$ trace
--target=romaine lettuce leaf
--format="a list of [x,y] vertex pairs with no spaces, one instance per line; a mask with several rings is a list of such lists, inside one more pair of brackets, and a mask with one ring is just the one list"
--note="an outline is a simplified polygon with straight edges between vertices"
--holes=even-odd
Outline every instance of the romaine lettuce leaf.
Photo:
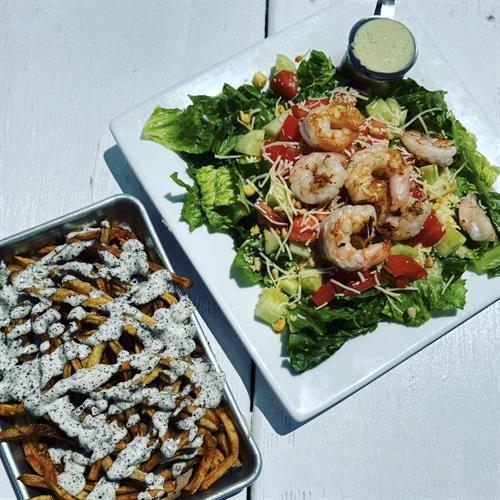
[[243,184],[240,175],[236,169],[223,166],[218,168],[211,166],[206,166],[199,168],[196,172],[196,181],[200,191],[200,199],[201,207],[206,218],[208,225],[215,229],[230,229],[243,217],[250,213],[250,208],[243,191]]
[[202,153],[209,150],[213,141],[213,136],[212,127],[206,121],[199,108],[192,105],[187,107],[184,111],[177,109],[166,109],[159,107],[156,108],[144,126],[141,137],[143,139],[149,139],[162,145],[175,152]]
[[480,257],[474,261],[475,268],[483,272],[487,272],[489,276],[500,276],[500,243],[496,242],[495,245],[486,249],[482,252]]
[[454,116],[452,119],[452,134],[457,150],[457,157],[455,161],[458,164],[465,163],[462,173],[466,178],[474,184],[480,192],[489,192],[499,173],[498,167],[491,165],[484,155],[477,151],[477,143],[475,135],[468,131]]
[[300,91],[299,95],[296,99],[297,102],[308,98],[326,95],[332,91],[337,85],[335,78],[335,68],[330,58],[325,53],[316,50],[312,50],[308,59],[302,60],[298,68],[297,73],[300,84]]
[[247,284],[253,285],[263,281],[263,275],[256,269],[255,262],[259,257],[259,253],[263,251],[263,244],[261,238],[248,238],[238,249],[233,264],[237,280]]
[[361,308],[356,300],[351,307],[348,300],[339,302],[339,307],[316,309],[306,304],[298,304],[297,308],[289,313],[287,319],[290,331],[288,342],[288,349],[292,367],[299,372],[311,368],[329,357],[337,350],[350,338],[365,334],[376,328],[385,303],[385,298],[378,292],[369,291],[359,295],[365,298],[361,300],[363,304]]
[[201,205],[201,197],[199,187],[195,184],[191,186],[179,179],[177,171],[170,176],[175,183],[186,189],[187,193],[185,197],[181,214],[182,219],[188,223],[190,231],[192,231],[198,227],[202,226],[206,222]]
[[480,197],[482,202],[486,209],[487,213],[491,220],[498,234],[500,234],[500,193],[489,191],[491,192],[482,193]]

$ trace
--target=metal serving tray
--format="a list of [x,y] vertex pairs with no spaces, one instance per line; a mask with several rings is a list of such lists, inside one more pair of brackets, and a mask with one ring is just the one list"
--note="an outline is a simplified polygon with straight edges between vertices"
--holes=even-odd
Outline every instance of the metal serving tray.
[[[38,248],[61,239],[67,233],[86,226],[91,226],[105,219],[128,223],[146,247],[149,254],[172,272],[172,266],[162,246],[144,207],[135,197],[123,194],[110,197],[94,204],[12,236],[0,241],[0,259],[9,263],[13,256],[17,254],[28,255]],[[232,414],[240,436],[240,458],[242,465],[225,475],[206,491],[188,497],[192,499],[208,499],[212,500],[226,498],[248,486],[257,479],[261,469],[261,456],[242,415],[226,382],[224,389],[223,399]],[[26,499],[38,493],[17,480],[19,474],[31,471],[24,459],[20,445],[13,443],[0,443],[0,455],[18,499]],[[199,315],[195,311],[194,320],[198,330],[197,339],[205,350],[208,359],[218,371],[221,371],[200,324]],[[6,428],[5,422],[0,422],[0,428]]]

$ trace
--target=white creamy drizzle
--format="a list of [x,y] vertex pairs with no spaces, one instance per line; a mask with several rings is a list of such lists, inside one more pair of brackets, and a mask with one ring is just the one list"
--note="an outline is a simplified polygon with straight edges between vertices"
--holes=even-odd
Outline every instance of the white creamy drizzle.
[[25,300],[27,301],[22,302],[21,305],[14,307],[10,312],[10,318],[13,319],[22,319],[29,315],[31,311],[33,306],[30,301]]
[[63,264],[59,266],[59,269],[65,271],[70,271],[78,273],[85,277],[92,278],[96,275],[93,271],[93,264],[89,263],[75,261],[71,261]]
[[68,240],[71,239],[87,235],[87,234],[99,231],[101,229],[98,227],[87,227],[80,230],[78,230],[74,231],[67,234],[66,237]]
[[88,458],[81,454],[70,450],[55,448],[49,448],[48,452],[51,459],[56,465],[64,465],[64,472],[58,474],[57,483],[69,493],[74,496],[76,496],[83,491],[86,483],[86,480],[84,476],[85,469],[89,462]]
[[34,333],[39,335],[47,332],[48,327],[54,323],[58,322],[61,318],[61,314],[54,309],[50,308],[47,310],[33,322],[32,327]]
[[134,239],[130,239],[123,244],[121,253],[119,258],[106,251],[99,252],[106,265],[98,270],[98,276],[105,278],[111,276],[116,278],[123,282],[130,282],[132,276],[137,275],[147,276],[149,268],[146,254],[144,250],[144,245],[139,241]]
[[140,418],[139,414],[136,413],[131,415],[130,416],[127,420],[126,425],[127,428],[130,428],[136,425],[140,422]]
[[102,476],[98,481],[93,489],[90,493],[86,498],[86,500],[114,500],[116,497],[116,491],[119,485],[117,482],[112,482],[108,481],[106,477]]
[[119,481],[119,480],[130,476],[135,469],[141,464],[149,459],[152,452],[156,445],[155,441],[150,447],[148,444],[150,440],[150,436],[136,436],[127,446],[127,447],[118,454],[111,467],[107,472],[107,477],[113,481]]
[[[27,412],[39,417],[48,417],[69,437],[78,439],[84,455],[64,449],[52,451],[54,462],[65,466],[58,478],[59,485],[75,497],[83,490],[85,466],[110,454],[127,434],[127,429],[140,422],[139,414],[132,415],[123,427],[115,420],[108,422],[109,416],[118,414],[142,402],[156,409],[148,437],[135,437],[118,455],[105,478],[101,478],[87,498],[91,500],[108,500],[116,497],[117,481],[128,476],[142,463],[148,460],[159,439],[169,430],[171,416],[176,416],[192,402],[185,399],[195,384],[200,390],[195,402],[199,406],[192,415],[177,422],[178,429],[189,431],[189,443],[180,458],[187,461],[203,443],[203,436],[198,436],[196,423],[204,414],[204,408],[218,406],[225,376],[216,372],[202,358],[195,358],[189,363],[182,359],[194,352],[196,328],[191,318],[193,306],[188,297],[181,297],[178,303],[154,312],[155,326],[151,327],[142,321],[143,314],[131,304],[141,305],[174,290],[170,271],[160,270],[148,275],[149,267],[143,244],[136,239],[123,243],[119,259],[107,251],[100,252],[103,267],[73,260],[94,242],[85,241],[62,245],[12,277],[4,261],[0,261],[0,329],[16,321],[7,335],[0,330],[0,402],[14,401],[23,402]],[[99,307],[108,317],[91,336],[80,343],[70,337],[79,327],[77,321],[82,321],[88,313],[80,304],[89,297],[80,293],[64,301],[73,307],[62,323],[60,313],[52,307],[51,296],[57,289],[52,277],[63,282],[76,278],[60,272],[74,272],[86,277],[114,277],[132,285],[129,292]],[[68,377],[59,379],[49,390],[43,392],[49,380],[62,375],[66,363],[74,359],[85,359],[91,352],[91,347],[106,341],[120,339],[125,322],[133,325],[143,346],[141,353],[120,352],[114,365],[99,365],[78,370]],[[190,381],[180,393],[173,393],[169,386],[161,390],[154,387],[145,387],[136,382],[153,370],[166,357],[170,364],[163,370],[173,383],[189,371]],[[38,335],[48,334],[51,338],[60,337],[64,342],[49,354],[50,342],[24,345],[22,338],[31,333]],[[102,389],[126,360],[135,372],[132,378]],[[178,451],[179,440],[167,439],[160,448],[164,459],[170,460]],[[164,477],[150,473],[146,482],[149,490],[163,488]],[[69,393],[80,393],[88,397],[76,408],[69,399]],[[40,354],[35,359],[21,363],[17,359],[21,354]],[[30,294],[40,301],[34,305],[23,292],[25,288],[36,288]],[[184,463],[175,463],[173,467],[175,477],[183,471]],[[89,293],[90,298],[102,296],[102,292],[98,290]],[[144,276],[146,280],[132,280],[132,276]],[[139,498],[151,498],[146,490]]]
[[142,305],[152,301],[166,292],[171,292],[175,290],[171,282],[171,273],[164,269],[162,269],[155,272],[149,276],[148,280],[133,286],[130,292],[132,296],[131,300],[133,304]]

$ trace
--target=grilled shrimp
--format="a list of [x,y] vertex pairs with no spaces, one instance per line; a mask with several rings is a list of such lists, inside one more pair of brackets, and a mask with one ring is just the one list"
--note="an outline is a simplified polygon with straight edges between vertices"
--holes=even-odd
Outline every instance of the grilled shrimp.
[[338,153],[311,153],[300,158],[291,169],[289,178],[291,191],[304,203],[315,205],[324,203],[331,200],[338,195],[347,177],[347,173],[344,165],[346,161],[346,157]]
[[368,203],[374,205],[379,212],[395,211],[405,206],[410,199],[411,183],[410,179],[411,167],[406,166],[400,153],[394,149],[389,149],[385,144],[376,144],[353,154],[347,168],[348,175],[345,186],[353,203]]
[[453,158],[457,151],[453,141],[440,137],[423,136],[419,131],[408,131],[401,134],[400,138],[406,148],[420,160],[430,163],[436,164],[443,167],[450,166],[453,162]]
[[343,152],[357,137],[359,132],[358,129],[364,121],[364,117],[356,107],[349,103],[336,100],[325,106],[319,107],[309,112],[307,116],[301,121],[300,128],[300,132],[306,143],[311,147],[330,152]]
[[332,211],[328,217],[321,223],[320,242],[324,256],[340,268],[347,271],[354,271],[371,268],[382,262],[390,255],[391,242],[387,241],[373,244],[369,243],[373,237],[373,226],[377,218],[375,207],[368,205],[346,205]]
[[472,240],[480,242],[493,241],[497,239],[496,234],[490,219],[485,212],[477,202],[476,198],[472,194],[463,198],[460,202],[458,212],[460,225],[463,230],[467,232]]
[[380,216],[377,226],[378,232],[390,239],[398,241],[408,239],[418,234],[421,230],[425,222],[431,211],[431,205],[411,197],[409,202],[398,210],[398,214],[390,213],[385,213]]

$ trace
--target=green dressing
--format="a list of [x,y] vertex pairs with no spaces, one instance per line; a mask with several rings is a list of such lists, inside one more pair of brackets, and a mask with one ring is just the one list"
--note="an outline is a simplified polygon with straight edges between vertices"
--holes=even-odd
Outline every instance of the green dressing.
[[414,60],[416,51],[415,43],[411,32],[402,24],[396,21],[389,19],[382,18],[378,19],[372,19],[360,26],[355,35],[352,46],[355,55],[363,66],[369,70],[381,73],[395,73],[404,69]]

